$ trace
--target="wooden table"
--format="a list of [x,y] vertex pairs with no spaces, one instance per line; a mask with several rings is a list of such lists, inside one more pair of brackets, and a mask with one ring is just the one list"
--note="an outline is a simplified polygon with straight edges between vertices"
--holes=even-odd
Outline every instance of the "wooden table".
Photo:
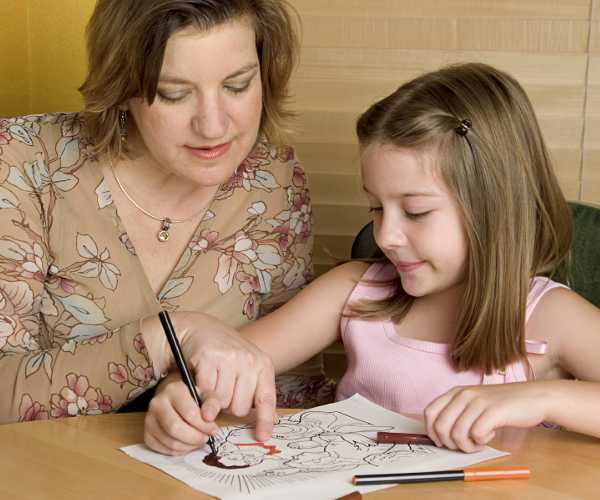
[[[122,446],[142,442],[143,413],[130,413],[4,425],[0,425],[0,499],[5,500],[151,500],[185,500],[209,498],[156,469],[132,459],[117,449]],[[477,499],[591,499],[600,498],[600,440],[568,432],[538,428],[527,431],[514,430],[500,434],[491,445],[513,454],[487,463],[530,466],[533,476],[528,480],[509,480],[474,483],[452,482],[402,485],[366,495],[368,499],[405,498],[434,499],[460,498],[468,494]],[[242,419],[224,418],[219,423],[226,424],[239,423]]]

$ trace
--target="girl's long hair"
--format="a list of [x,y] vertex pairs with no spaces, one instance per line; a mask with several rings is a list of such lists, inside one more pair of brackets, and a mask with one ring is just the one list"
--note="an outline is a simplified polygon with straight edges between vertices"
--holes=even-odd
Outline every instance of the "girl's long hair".
[[[483,64],[470,63],[446,67],[419,77],[403,85],[387,97],[371,106],[357,121],[357,132],[361,148],[390,145],[425,152],[434,151],[437,167],[457,202],[463,216],[468,248],[464,293],[457,332],[451,351],[451,359],[458,370],[477,368],[490,372],[503,369],[510,363],[525,356],[525,324],[527,299],[531,279],[539,274],[564,280],[572,233],[571,215],[555,175],[532,105],[520,84],[508,74]],[[397,277],[393,283],[396,292],[386,300],[354,304],[351,312],[367,318],[389,317],[397,323],[407,314],[414,299],[403,292],[400,281]],[[457,132],[463,119],[472,124],[464,136]]]

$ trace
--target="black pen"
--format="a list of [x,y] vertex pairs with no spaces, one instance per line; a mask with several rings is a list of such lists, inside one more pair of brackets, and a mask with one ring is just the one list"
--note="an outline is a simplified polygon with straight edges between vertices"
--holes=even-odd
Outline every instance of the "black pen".
[[[192,397],[200,409],[202,402],[196,390],[191,374],[183,356],[183,354],[173,326],[167,311],[163,310],[159,312],[159,318],[170,346],[172,352],[181,375],[184,382],[188,388]],[[208,440],[208,444],[213,454],[217,454],[213,436],[209,436]]]

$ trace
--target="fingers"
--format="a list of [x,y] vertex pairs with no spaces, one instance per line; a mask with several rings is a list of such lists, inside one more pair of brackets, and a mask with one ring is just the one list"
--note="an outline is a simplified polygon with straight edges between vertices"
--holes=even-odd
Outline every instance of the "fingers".
[[495,429],[502,425],[498,420],[498,414],[489,410],[484,412],[473,422],[471,430],[471,436],[474,441],[480,445],[484,445],[490,442],[495,436]]
[[271,438],[274,423],[278,421],[276,413],[276,392],[275,388],[274,375],[272,371],[265,371],[260,374],[257,383],[257,388],[254,402],[256,410],[256,439],[260,441],[265,441]]
[[150,403],[144,424],[144,440],[151,449],[164,454],[173,455],[178,455],[186,453],[203,446],[206,442],[209,436],[217,432],[218,428],[212,419],[204,419],[186,387],[180,379],[175,382],[166,378]]
[[236,383],[239,376],[235,371],[228,369],[222,369],[217,371],[216,383],[214,392],[216,397],[218,397],[222,408],[227,408],[231,406],[234,398],[234,392],[236,389]]
[[488,429],[483,436],[479,436],[480,442],[471,435],[474,423],[487,408],[484,400],[477,398],[476,391],[466,388],[455,388],[435,400],[426,408],[425,413],[427,432],[437,445],[441,445],[453,450],[460,450],[466,452],[474,452],[480,450],[485,439],[490,434]]
[[204,391],[201,396],[202,401],[201,412],[200,412],[202,419],[206,422],[214,422],[219,414],[223,407],[221,403],[221,398],[213,391]]
[[431,439],[435,442],[436,446],[440,447],[445,445],[438,433],[436,424],[438,417],[452,400],[457,391],[456,389],[452,389],[430,403],[424,410],[425,421],[427,433]]
[[455,448],[468,453],[479,451],[483,448],[479,442],[474,439],[473,432],[473,424],[481,415],[485,408],[483,404],[479,401],[472,401],[464,407],[464,409],[453,424],[451,423],[449,427],[449,433],[450,439],[455,446]]

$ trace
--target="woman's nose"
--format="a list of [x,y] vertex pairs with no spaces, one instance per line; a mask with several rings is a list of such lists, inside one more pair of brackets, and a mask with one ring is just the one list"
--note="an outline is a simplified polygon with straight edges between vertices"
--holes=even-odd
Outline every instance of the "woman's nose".
[[204,98],[192,120],[192,126],[195,132],[207,139],[219,139],[224,137],[227,132],[229,119],[226,108],[217,96],[214,97]]

